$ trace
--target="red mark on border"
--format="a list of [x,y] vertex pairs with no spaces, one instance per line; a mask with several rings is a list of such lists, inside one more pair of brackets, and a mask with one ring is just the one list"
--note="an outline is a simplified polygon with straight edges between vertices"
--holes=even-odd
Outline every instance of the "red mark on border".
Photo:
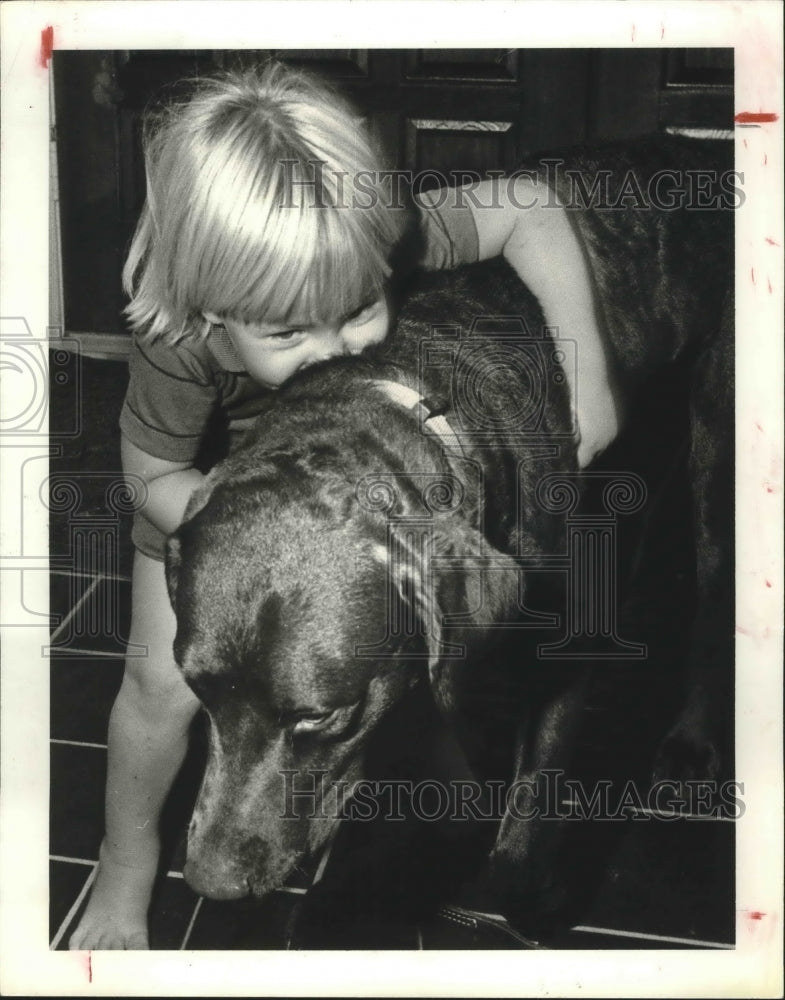
[[766,237],[765,240],[768,244],[773,246],[778,247],[781,245],[771,238],[767,237]]
[[665,28],[664,24],[661,24],[661,40],[665,39],[664,38],[665,32]]
[[755,273],[754,268],[751,268],[750,273],[752,283],[755,284],[756,282]]
[[54,32],[53,27],[49,25],[41,31],[41,37],[39,63],[42,69],[48,69],[49,61],[51,58],[54,45]]
[[92,952],[77,951],[72,953],[75,957],[82,965],[89,983],[91,984],[93,979],[92,972]]
[[776,113],[760,112],[752,112],[744,111],[735,115],[734,122],[741,124],[759,124],[775,122],[779,119]]
[[636,27],[634,23],[632,26],[631,35],[631,42],[634,42],[635,40]]
[[772,584],[770,580],[766,579],[765,582],[765,586],[770,589],[772,588]]
[[766,916],[765,912],[759,911],[750,911],[748,914],[748,918],[751,920],[760,921]]
[[767,278],[767,286],[769,294],[773,294],[773,291],[770,279]]

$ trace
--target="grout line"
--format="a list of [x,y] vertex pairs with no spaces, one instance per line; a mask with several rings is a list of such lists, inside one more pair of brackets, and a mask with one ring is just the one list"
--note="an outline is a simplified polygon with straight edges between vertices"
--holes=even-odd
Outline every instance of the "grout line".
[[197,917],[203,902],[203,897],[200,896],[197,900],[194,909],[179,950],[186,950],[191,933]]
[[89,891],[95,879],[97,871],[97,863],[96,863],[71,907],[50,944],[50,950],[56,950],[75,915]]
[[706,947],[727,950],[735,950],[735,945],[722,942],[710,941],[631,931],[625,931],[614,929],[576,925],[569,930],[573,931],[630,938],[657,941],[676,944],[683,944],[698,947]]
[[53,648],[50,641],[49,652],[49,659],[65,660],[74,658],[78,656],[90,659],[112,659],[123,660],[128,654],[124,652],[105,651],[93,649],[84,649],[76,647]]
[[288,886],[284,885],[285,886],[280,886],[274,891],[281,892],[299,895],[307,895],[309,890],[305,888],[299,887]]
[[100,661],[104,659],[115,661],[125,653],[109,651],[104,652],[99,649],[84,649],[67,646],[69,647],[49,647],[48,658],[53,664],[58,665],[78,658],[84,660],[86,664],[101,669]]
[[[635,815],[630,817],[645,815],[653,817],[660,817],[669,820],[679,819],[695,821],[712,822],[726,822],[735,823],[736,819],[730,816],[718,815],[703,816],[698,814],[663,810],[630,806],[629,810]],[[583,805],[575,799],[565,799],[560,802],[561,806],[571,807]],[[593,818],[589,815],[588,819]]]
[[[627,931],[578,925],[570,928],[571,931],[600,934],[660,941],[672,943],[685,944],[723,949],[732,949],[736,947],[726,943],[687,938],[650,934],[645,932]],[[451,909],[458,910],[491,920],[495,920],[507,923],[506,918],[501,914],[492,913],[452,906]]]
[[175,870],[171,870],[166,872],[166,877],[179,879],[183,879],[184,877],[183,873]]
[[59,739],[51,738],[49,742],[53,744],[89,748],[107,750],[107,744]]
[[85,590],[77,601],[71,608],[51,635],[49,641],[50,648],[53,645],[55,640],[64,629],[66,625],[73,617],[76,612],[97,587],[100,581],[101,577],[94,577],[91,583]]
[[424,950],[424,946],[423,941],[421,928],[418,924],[416,928],[417,940],[417,946],[418,950]]
[[635,809],[636,813],[646,816],[660,816],[664,819],[681,819],[700,820],[705,823],[734,823],[737,821],[731,816],[700,816],[696,813],[686,813],[668,812],[663,809],[644,809]]
[[98,861],[93,860],[49,854],[49,860],[52,861],[89,866],[95,866]]
[[667,819],[681,819],[695,821],[736,823],[736,819],[730,816],[718,815],[703,816],[692,813],[685,813],[671,812],[655,809],[644,808],[635,810],[636,814],[648,815],[655,817],[661,817]]
[[66,567],[60,568],[54,568],[50,567],[49,570],[50,575],[67,576],[73,576],[79,578],[85,578],[94,577],[98,580],[106,580],[124,582],[131,582],[130,575],[119,573],[109,573],[101,572],[97,574],[90,572],[81,571]]

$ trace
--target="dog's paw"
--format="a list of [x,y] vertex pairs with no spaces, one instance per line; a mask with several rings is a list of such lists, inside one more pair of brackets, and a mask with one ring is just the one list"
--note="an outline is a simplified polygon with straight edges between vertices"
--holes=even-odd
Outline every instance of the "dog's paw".
[[560,875],[552,857],[542,858],[538,862],[530,863],[495,850],[490,859],[491,887],[501,912],[512,928],[523,935],[536,941],[547,937],[565,923],[564,912],[569,893],[567,885]]

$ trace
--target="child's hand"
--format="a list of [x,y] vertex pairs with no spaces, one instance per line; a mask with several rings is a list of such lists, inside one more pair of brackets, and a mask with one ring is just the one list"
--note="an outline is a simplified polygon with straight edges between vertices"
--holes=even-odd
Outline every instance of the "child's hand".
[[203,479],[204,475],[187,463],[178,463],[151,456],[134,445],[123,434],[121,442],[121,457],[124,472],[138,476],[147,484],[148,498],[140,512],[154,525],[168,535],[180,525],[190,495]]

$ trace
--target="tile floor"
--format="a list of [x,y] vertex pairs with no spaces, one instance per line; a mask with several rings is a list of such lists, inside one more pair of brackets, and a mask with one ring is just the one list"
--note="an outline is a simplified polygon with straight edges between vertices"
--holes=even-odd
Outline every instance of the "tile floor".
[[[299,948],[498,949],[533,947],[501,919],[476,885],[483,882],[475,845],[442,840],[423,845],[418,831],[403,831],[377,845],[366,830],[342,829],[309,880],[285,887],[260,904],[214,902],[197,897],[183,880],[184,832],[199,779],[202,742],[197,728],[192,751],[164,818],[166,874],[160,879],[150,916],[153,949],[276,949]],[[102,544],[114,546],[116,572],[106,573],[106,563],[73,560],[74,516],[67,522],[52,516],[51,792],[50,931],[52,949],[64,949],[89,892],[102,830],[102,806],[107,716],[121,679],[123,647],[128,630],[130,548],[126,518],[107,525]],[[569,858],[575,901],[567,920],[543,937],[540,944],[553,948],[730,948],[734,942],[734,828],[731,821],[678,819],[660,823],[639,818],[581,833]],[[126,376],[122,363],[75,358],[94,405],[82,407],[82,434],[66,441],[51,470],[87,474],[85,492],[89,515],[79,526],[100,521],[100,507],[90,504],[91,474],[119,469],[114,427]],[[614,667],[595,686],[582,755],[585,764],[593,756],[605,769],[609,752],[620,745],[632,757],[643,718],[650,714],[652,690],[644,688],[639,717],[606,697],[630,668]],[[629,593],[628,606],[663,661],[677,656],[682,636],[674,625],[664,640],[650,596],[667,592],[674,613],[688,605],[689,571],[662,558],[648,558],[649,578],[641,594]],[[60,401],[52,386],[52,427],[56,430]],[[625,683],[631,704],[636,698],[635,683]]]

